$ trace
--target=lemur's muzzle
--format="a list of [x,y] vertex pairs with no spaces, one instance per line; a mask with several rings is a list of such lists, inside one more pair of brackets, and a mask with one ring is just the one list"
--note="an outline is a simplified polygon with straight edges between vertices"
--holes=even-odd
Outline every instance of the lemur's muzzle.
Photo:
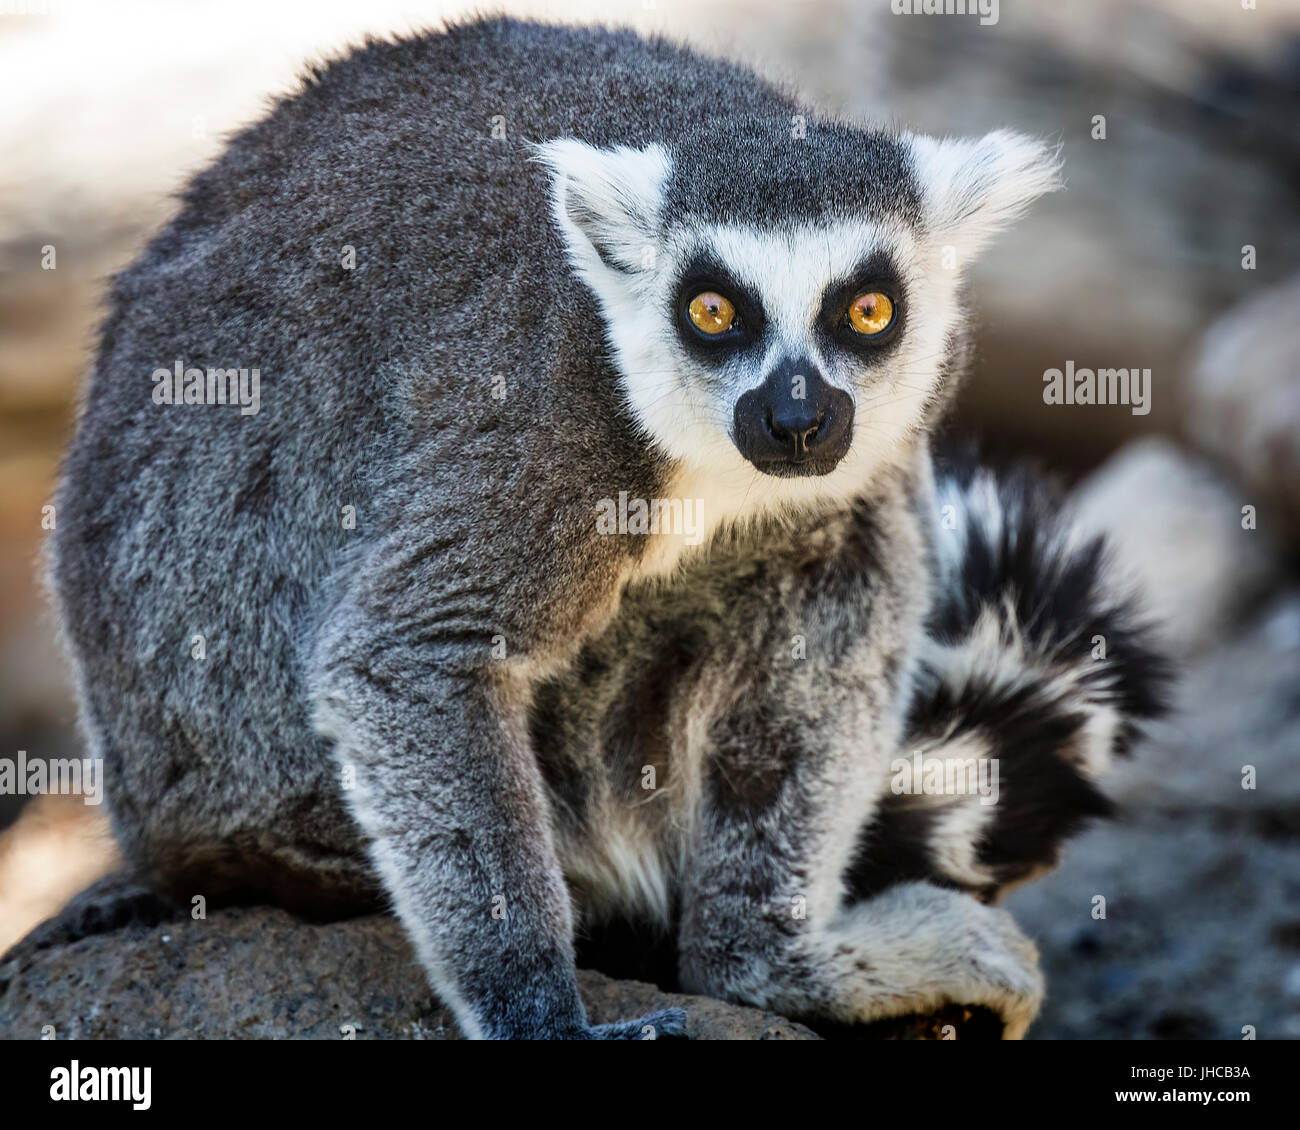
[[742,455],[759,470],[779,477],[825,475],[834,469],[848,449],[851,440],[854,406],[849,394],[828,384],[808,359],[794,359],[778,365],[759,388],[744,393],[735,405],[733,439]]

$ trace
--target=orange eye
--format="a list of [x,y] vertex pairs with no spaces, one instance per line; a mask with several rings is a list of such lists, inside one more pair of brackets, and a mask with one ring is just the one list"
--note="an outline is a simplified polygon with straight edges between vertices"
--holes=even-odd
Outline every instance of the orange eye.
[[716,292],[707,291],[699,293],[689,302],[688,313],[693,324],[704,333],[710,335],[721,334],[732,328],[735,318],[735,307],[729,300]]
[[850,324],[855,332],[864,336],[880,335],[893,321],[893,304],[887,296],[878,292],[870,292],[857,296],[851,305],[848,313]]

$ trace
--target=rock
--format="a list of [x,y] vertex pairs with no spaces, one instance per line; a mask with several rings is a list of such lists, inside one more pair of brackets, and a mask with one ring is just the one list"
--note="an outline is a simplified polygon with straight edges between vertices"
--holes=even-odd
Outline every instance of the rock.
[[1236,306],[1210,327],[1194,366],[1189,391],[1188,430],[1197,443],[1232,470],[1266,512],[1260,524],[1271,524],[1292,547],[1300,549],[1300,275],[1282,285],[1265,291]]
[[[1030,1038],[1149,1039],[1241,1039],[1247,1026],[1261,1039],[1300,1037],[1300,1004],[1285,994],[1300,951],[1300,779],[1295,768],[1300,738],[1300,592],[1284,593],[1225,645],[1185,663],[1169,718],[1153,726],[1130,760],[1116,764],[1104,788],[1122,807],[1122,816],[1069,844],[1060,870],[1012,895],[1007,907],[1038,944],[1050,993]],[[1093,917],[1096,896],[1105,897],[1105,919]]]
[[[1161,813],[1138,808],[1070,843],[1059,871],[1012,894],[1006,905],[1039,947],[1049,992],[1029,1039],[1242,1039],[1249,1025],[1260,1039],[1296,1038],[1300,1004],[1286,994],[1300,939],[1300,857],[1295,832],[1271,835],[1243,816],[1232,819],[1210,812]],[[1093,918],[1097,895],[1105,898],[1105,918]]]
[[1246,821],[1264,835],[1287,833],[1300,838],[1300,774],[1296,770],[1300,737],[1300,593],[1294,589],[1275,598],[1250,625],[1218,649],[1186,661],[1173,690],[1173,709],[1167,718],[1149,727],[1149,734],[1134,758],[1117,764],[1104,783],[1105,790],[1122,804],[1166,811],[1221,812]]
[[[65,946],[0,961],[0,1034],[13,1038],[38,1038],[48,1024],[59,1039],[344,1038],[350,1031],[359,1039],[459,1039],[449,1011],[436,1001],[395,918],[369,917],[322,925],[302,923],[279,909],[251,908],[218,911],[202,922],[184,918],[153,927],[131,926],[86,938]],[[626,1019],[674,1005],[687,1010],[687,1035],[695,1039],[818,1039],[810,1029],[769,1013],[710,999],[665,993],[646,983],[613,980],[593,971],[582,971],[579,984],[594,1024]]]
[[1177,660],[1221,644],[1257,615],[1265,598],[1282,576],[1280,550],[1268,530],[1243,526],[1243,509],[1254,497],[1220,476],[1210,465],[1187,454],[1166,439],[1150,438],[1129,444],[1080,484],[1071,500],[1082,530],[1109,534],[1113,543],[1116,584],[1136,589],[1153,619],[1160,639]]
[[579,973],[580,985],[592,1023],[616,1022],[662,1007],[681,1007],[687,1011],[687,1037],[697,1040],[810,1040],[820,1038],[807,1027],[771,1013],[705,997],[664,993],[656,987],[642,982],[614,980],[594,971],[584,970]]
[[[452,1014],[435,999],[396,918],[375,916],[328,924],[305,923],[276,908],[223,909],[200,922],[179,915],[148,925],[149,911],[99,918],[100,931],[68,943],[63,932],[78,915],[60,916],[52,935],[41,929],[0,959],[0,1038],[38,1038],[50,1025],[59,1039],[460,1039]],[[646,982],[614,979],[594,970],[580,970],[579,984],[592,1024],[618,1022],[670,1006],[686,1010],[686,1037],[697,1040],[880,1040],[1001,1039],[1001,1019],[983,1007],[952,1004],[925,1015],[912,1014],[862,1025],[817,1022],[816,1029],[769,1012],[705,997],[668,992]]]

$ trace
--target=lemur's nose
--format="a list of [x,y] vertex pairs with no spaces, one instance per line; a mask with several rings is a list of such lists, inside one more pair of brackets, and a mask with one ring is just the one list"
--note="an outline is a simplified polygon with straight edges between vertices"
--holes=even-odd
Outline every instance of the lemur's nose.
[[852,435],[853,401],[847,393],[830,385],[810,361],[801,358],[786,360],[773,371],[760,387],[741,395],[735,407],[733,437],[740,452],[762,472],[783,476],[826,474],[836,466],[848,448]]
[[792,401],[788,404],[768,408],[765,424],[774,438],[796,457],[807,455],[811,444],[815,444],[816,437],[825,414],[819,411],[815,416],[806,401]]

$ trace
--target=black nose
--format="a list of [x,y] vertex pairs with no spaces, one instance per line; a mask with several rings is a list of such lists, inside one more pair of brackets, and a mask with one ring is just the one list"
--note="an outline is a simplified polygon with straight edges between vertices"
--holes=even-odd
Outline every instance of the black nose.
[[744,393],[736,403],[734,414],[734,440],[739,450],[759,470],[779,476],[822,475],[834,469],[849,447],[852,433],[853,401],[847,393],[828,384],[808,360],[798,359],[779,364],[759,388]]

